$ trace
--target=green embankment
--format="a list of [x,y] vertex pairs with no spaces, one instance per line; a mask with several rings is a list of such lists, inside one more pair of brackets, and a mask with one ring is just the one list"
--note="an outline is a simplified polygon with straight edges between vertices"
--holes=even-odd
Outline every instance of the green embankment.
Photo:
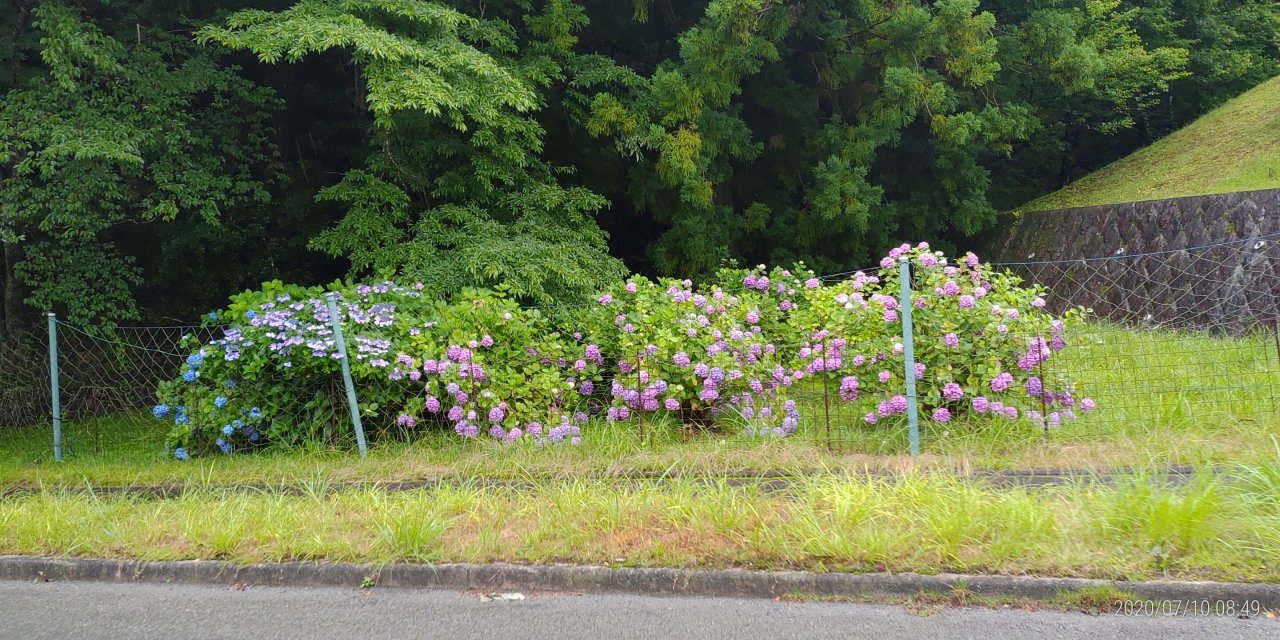
[[1273,188],[1280,188],[1280,76],[1270,80],[1235,98],[1184,128],[1129,156],[1091,174],[1064,188],[1021,207],[1023,212]]

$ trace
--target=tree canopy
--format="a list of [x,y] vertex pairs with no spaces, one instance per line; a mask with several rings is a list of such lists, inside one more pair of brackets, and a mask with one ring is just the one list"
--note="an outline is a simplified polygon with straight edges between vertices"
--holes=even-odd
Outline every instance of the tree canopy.
[[972,248],[1000,224],[998,216],[1161,137],[1280,71],[1280,6],[1265,0],[677,0],[620,5],[602,0],[213,0],[202,3],[12,0],[0,10],[3,103],[0,107],[0,239],[4,244],[2,329],[13,334],[46,309],[80,322],[188,321],[236,291],[276,277],[306,285],[342,276],[415,278],[442,297],[475,286],[501,286],[531,305],[578,300],[627,271],[707,279],[726,262],[805,263],[828,274],[866,266],[870,257],[905,240],[926,240],[950,250]]

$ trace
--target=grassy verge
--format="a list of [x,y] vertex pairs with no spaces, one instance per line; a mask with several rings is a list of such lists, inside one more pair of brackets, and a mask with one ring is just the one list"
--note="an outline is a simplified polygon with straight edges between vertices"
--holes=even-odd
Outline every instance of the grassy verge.
[[1219,107],[1182,129],[1064,188],[1021,207],[1024,212],[1260,189],[1280,188],[1280,115],[1273,106],[1280,101],[1280,77],[1262,84]]
[[0,501],[0,553],[160,559],[222,559],[234,561],[314,561],[584,563],[597,565],[798,568],[820,571],[917,571],[1144,579],[1163,577],[1280,582],[1280,463],[1235,470],[1230,479],[1201,473],[1191,485],[1177,489],[1142,481],[1115,487],[1072,485],[1040,490],[998,489],[960,481],[947,474],[914,473],[891,480],[807,479],[786,493],[770,493],[759,487],[677,481],[662,486],[613,484],[581,480],[549,481],[522,489],[451,486],[397,493],[370,490],[327,493],[324,481],[313,483],[309,494],[207,490],[160,502],[55,490]]
[[213,457],[182,463],[166,455],[162,447],[164,425],[154,420],[147,429],[130,420],[101,421],[100,452],[77,424],[67,426],[70,451],[62,463],[52,463],[48,429],[26,429],[0,433],[0,483],[97,485],[170,484],[286,483],[322,478],[334,481],[393,480],[475,476],[506,477],[616,476],[637,473],[722,474],[748,470],[846,470],[901,471],[913,469],[943,469],[963,472],[983,468],[1161,468],[1176,464],[1211,465],[1261,462],[1273,456],[1275,438],[1280,438],[1280,420],[1248,421],[1227,418],[1210,422],[1190,420],[1182,423],[1070,424],[1046,436],[1026,422],[998,423],[994,429],[952,423],[945,431],[926,429],[923,455],[915,459],[906,454],[906,433],[868,431],[831,452],[824,443],[807,434],[783,440],[765,440],[728,434],[683,431],[671,424],[647,425],[648,440],[641,441],[634,425],[600,423],[586,430],[582,448],[543,448],[484,441],[464,441],[451,434],[430,431],[411,443],[390,442],[374,447],[364,461],[349,450],[322,448],[265,451],[253,454]]

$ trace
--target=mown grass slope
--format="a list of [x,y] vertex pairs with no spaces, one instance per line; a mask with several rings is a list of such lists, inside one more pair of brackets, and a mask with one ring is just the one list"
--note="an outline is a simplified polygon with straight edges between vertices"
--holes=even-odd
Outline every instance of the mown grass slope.
[[1273,188],[1280,188],[1280,76],[1265,82],[1205,115],[1186,127],[1129,156],[1093,173],[1062,189],[1024,205],[1020,210],[1033,211]]

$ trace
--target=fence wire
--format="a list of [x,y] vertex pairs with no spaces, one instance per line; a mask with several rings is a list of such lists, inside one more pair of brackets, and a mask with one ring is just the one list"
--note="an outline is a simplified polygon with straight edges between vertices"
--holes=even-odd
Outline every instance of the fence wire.
[[[1276,329],[1280,306],[1280,250],[1271,238],[1258,238],[1186,250],[1063,261],[994,264],[1048,290],[1048,310],[1056,314],[1082,308],[1090,311],[1055,335],[1023,333],[1011,322],[1009,340],[1033,350],[1040,339],[1053,344],[1053,354],[1035,365],[1036,388],[1017,390],[1017,419],[992,418],[992,406],[983,405],[983,416],[972,406],[946,425],[931,419],[927,399],[921,398],[921,430],[926,440],[966,429],[1091,430],[1135,425],[1176,426],[1199,421],[1240,422],[1274,419],[1280,385],[1280,336]],[[60,387],[66,430],[94,437],[105,420],[155,436],[158,422],[149,414],[160,382],[176,378],[186,356],[222,333],[218,327],[83,327],[59,323]],[[851,398],[841,384],[848,371],[831,371],[796,380],[784,392],[800,408],[794,436],[835,449],[899,451],[905,446],[906,420],[899,414],[873,419],[875,398]],[[295,439],[348,447],[354,442],[343,382],[338,372],[322,377],[276,367],[241,385],[278,391],[273,431]],[[0,429],[49,424],[50,404],[47,335],[0,343]],[[761,405],[729,397],[713,411],[694,411],[684,404],[676,410],[633,411],[623,423],[643,437],[660,425],[759,435]],[[615,401],[609,390],[615,378],[631,390],[642,391],[659,369],[639,354],[604,354],[609,375],[589,397],[559,410],[600,420]],[[365,428],[372,439],[411,438],[430,429],[453,430],[445,410],[420,416],[408,426],[389,402],[365,414]],[[356,378],[356,393],[363,405],[426,394],[421,381],[391,377]],[[777,345],[779,363],[805,348],[832,349],[829,343]],[[273,437],[265,424],[253,442],[264,444]],[[917,345],[943,338],[918,333],[912,337]],[[934,371],[924,372],[920,388],[929,388]],[[1097,407],[1090,413],[1080,405],[1086,397]],[[503,367],[513,363],[491,362],[485,366]]]

